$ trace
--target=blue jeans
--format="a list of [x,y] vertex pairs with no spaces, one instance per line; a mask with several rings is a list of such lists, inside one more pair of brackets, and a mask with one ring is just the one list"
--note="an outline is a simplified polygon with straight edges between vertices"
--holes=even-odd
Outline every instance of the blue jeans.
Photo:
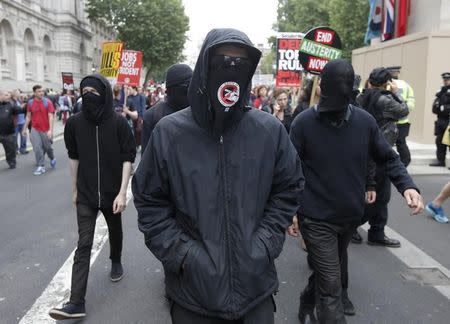
[[18,139],[20,135],[20,140],[19,151],[20,153],[24,153],[26,151],[27,143],[27,137],[22,136],[22,132],[24,125],[25,124],[18,124],[16,127],[16,135]]

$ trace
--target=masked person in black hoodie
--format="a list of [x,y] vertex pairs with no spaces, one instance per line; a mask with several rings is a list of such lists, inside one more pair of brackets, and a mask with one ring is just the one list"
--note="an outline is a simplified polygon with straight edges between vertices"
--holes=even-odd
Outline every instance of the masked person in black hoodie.
[[123,275],[123,269],[121,263],[122,242],[123,240],[121,214],[126,206],[126,195],[131,169],[131,165],[135,160],[136,151],[133,134],[125,118],[114,112],[112,104],[113,100],[111,85],[102,75],[91,75],[84,78],[80,85],[82,97],[82,113],[72,116],[67,122],[64,134],[64,138],[70,161],[73,189],[73,202],[76,207],[79,239],[77,248],[75,252],[72,273],[72,281],[70,301],[61,308],[51,309],[50,316],[55,319],[69,319],[85,317],[85,297],[90,264],[90,257],[93,241],[97,215],[100,210],[103,214],[108,227],[110,246],[111,271],[110,280],[119,281]]
[[318,106],[308,110],[297,116],[292,125],[290,136],[301,158],[306,183],[305,188],[300,197],[300,207],[301,229],[306,245],[313,270],[315,298],[311,298],[311,284],[301,293],[299,316],[302,323],[308,317],[313,317],[313,310],[316,305],[319,323],[346,323],[342,303],[341,262],[346,262],[347,248],[354,230],[360,223],[363,217],[367,185],[368,163],[371,158],[385,168],[386,172],[415,214],[419,213],[423,208],[422,198],[400,159],[383,137],[373,117],[366,112],[350,104],[354,80],[354,72],[351,64],[344,60],[334,60],[326,64],[321,76],[321,94]]
[[158,102],[156,105],[147,110],[144,114],[143,128],[141,144],[142,149],[141,151],[142,155],[144,152],[150,137],[157,123],[164,117],[189,106],[187,95],[188,88],[192,77],[192,70],[188,65],[182,64],[174,64],[167,70],[166,77],[166,100]]
[[146,245],[163,264],[165,272],[166,294],[172,300],[171,315],[173,323],[236,323],[257,324],[274,323],[274,303],[272,295],[278,288],[278,281],[274,262],[281,252],[285,238],[285,231],[298,207],[297,199],[304,182],[299,159],[282,124],[269,114],[247,106],[250,82],[261,55],[244,33],[233,29],[217,29],[210,32],[203,43],[188,91],[189,107],[164,118],[156,125],[133,181],[134,202],[138,212],[139,229],[144,233]]

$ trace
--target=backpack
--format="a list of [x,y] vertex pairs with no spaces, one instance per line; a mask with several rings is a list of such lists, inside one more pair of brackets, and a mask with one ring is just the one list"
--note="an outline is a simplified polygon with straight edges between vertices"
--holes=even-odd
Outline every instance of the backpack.
[[[44,106],[48,112],[49,107],[48,98],[44,97],[43,100]],[[34,98],[32,98],[28,100],[27,106],[31,109],[31,106],[32,108],[34,102]]]

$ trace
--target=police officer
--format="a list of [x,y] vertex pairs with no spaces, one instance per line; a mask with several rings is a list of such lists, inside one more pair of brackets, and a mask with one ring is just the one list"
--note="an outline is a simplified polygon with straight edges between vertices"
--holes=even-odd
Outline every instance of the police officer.
[[[401,71],[401,66],[392,66],[387,68],[391,75],[398,89],[396,94],[400,96],[406,103],[410,113],[415,107],[415,101],[414,92],[412,88],[406,81],[399,79],[400,69]],[[407,167],[411,161],[411,157],[409,149],[406,142],[406,138],[409,134],[410,126],[410,122],[407,116],[397,122],[398,133],[398,137],[396,143],[397,150],[400,156],[402,163]]]
[[447,147],[446,145],[442,144],[442,138],[447,127],[449,123],[450,111],[450,72],[446,72],[441,75],[442,76],[444,85],[442,87],[439,92],[436,93],[436,97],[433,103],[432,112],[438,116],[437,120],[435,123],[435,129],[434,133],[436,137],[436,156],[437,160],[429,164],[431,166],[445,166],[445,162]]

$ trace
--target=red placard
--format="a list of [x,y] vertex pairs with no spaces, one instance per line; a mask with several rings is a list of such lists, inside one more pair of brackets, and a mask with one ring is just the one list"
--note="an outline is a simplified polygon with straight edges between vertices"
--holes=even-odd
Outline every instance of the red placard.
[[140,82],[140,78],[142,66],[142,52],[138,51],[127,50],[123,50],[121,57],[121,63],[117,80],[117,84],[122,85],[139,86]]
[[276,87],[299,87],[301,84],[301,74],[302,68],[298,58],[299,58],[299,50],[303,35],[300,33],[281,33],[277,38],[277,59],[276,82]]
[[68,91],[73,91],[74,89],[74,85],[73,74],[71,73],[66,72],[62,72],[62,76],[63,88],[64,89]]

